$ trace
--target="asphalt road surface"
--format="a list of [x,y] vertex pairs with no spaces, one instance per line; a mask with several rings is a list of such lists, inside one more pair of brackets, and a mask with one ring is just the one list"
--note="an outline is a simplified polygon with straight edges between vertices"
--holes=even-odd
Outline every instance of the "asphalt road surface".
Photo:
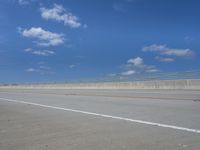
[[0,150],[200,150],[200,91],[178,90],[40,90],[0,89]]

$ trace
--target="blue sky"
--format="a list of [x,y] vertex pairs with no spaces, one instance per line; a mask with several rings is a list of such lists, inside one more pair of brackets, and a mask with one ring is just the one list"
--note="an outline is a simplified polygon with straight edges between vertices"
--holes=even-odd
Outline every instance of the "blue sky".
[[146,73],[151,74],[159,72],[169,72],[195,70],[200,69],[199,55],[200,39],[200,11],[199,7],[200,3],[198,0],[120,0],[37,0],[0,0],[0,83],[13,82],[19,83],[38,82],[65,81],[91,79],[95,78],[120,76],[124,77],[137,75]]

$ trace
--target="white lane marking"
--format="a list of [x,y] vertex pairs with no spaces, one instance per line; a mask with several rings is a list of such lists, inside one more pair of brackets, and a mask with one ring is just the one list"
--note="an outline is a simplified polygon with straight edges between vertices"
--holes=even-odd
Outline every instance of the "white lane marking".
[[12,102],[24,104],[27,104],[41,107],[54,109],[67,111],[72,112],[80,113],[90,115],[102,117],[106,118],[110,118],[120,120],[131,122],[143,124],[155,126],[161,127],[174,129],[179,130],[191,132],[196,133],[200,133],[200,130],[196,129],[194,129],[182,127],[171,125],[158,123],[146,121],[133,119],[121,117],[109,115],[97,113],[92,112],[84,111],[73,109],[66,108],[53,106],[42,104],[29,102],[18,100],[4,98],[0,98],[0,100]]

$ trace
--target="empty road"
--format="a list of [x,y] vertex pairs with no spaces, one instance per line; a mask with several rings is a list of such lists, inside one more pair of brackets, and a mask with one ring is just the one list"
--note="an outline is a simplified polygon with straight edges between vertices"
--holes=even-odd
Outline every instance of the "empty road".
[[6,89],[0,88],[0,150],[200,150],[200,91],[184,90],[75,90],[21,89]]

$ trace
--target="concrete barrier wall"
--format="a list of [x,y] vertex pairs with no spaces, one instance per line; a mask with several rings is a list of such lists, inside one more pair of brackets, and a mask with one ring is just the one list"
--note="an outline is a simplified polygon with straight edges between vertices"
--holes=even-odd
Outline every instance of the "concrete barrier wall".
[[153,81],[144,81],[124,82],[111,82],[91,83],[77,83],[57,84],[36,84],[22,85],[18,85],[0,86],[0,88],[5,88],[32,89],[183,89],[200,90],[200,80],[155,80]]

